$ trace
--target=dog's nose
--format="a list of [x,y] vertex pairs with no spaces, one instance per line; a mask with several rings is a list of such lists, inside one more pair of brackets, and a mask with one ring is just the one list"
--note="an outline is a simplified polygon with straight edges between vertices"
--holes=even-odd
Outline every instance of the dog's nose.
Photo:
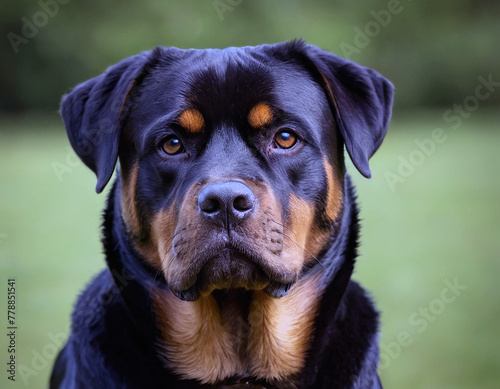
[[215,182],[207,185],[199,192],[198,201],[199,212],[206,218],[217,224],[227,227],[233,224],[237,224],[247,217],[251,213],[255,206],[256,200],[254,193],[248,186],[240,182],[234,181],[228,181],[224,182]]

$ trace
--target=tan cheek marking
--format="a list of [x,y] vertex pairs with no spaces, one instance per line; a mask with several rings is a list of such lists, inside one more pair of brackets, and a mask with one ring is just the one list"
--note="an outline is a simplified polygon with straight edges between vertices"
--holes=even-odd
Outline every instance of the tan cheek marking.
[[296,264],[299,272],[304,265],[311,263],[316,261],[316,257],[327,242],[329,237],[329,231],[320,229],[318,225],[314,222],[315,212],[314,205],[294,195],[290,198],[289,210],[290,208],[290,226],[286,230],[291,236],[294,242],[295,249],[292,253],[291,260]]
[[273,117],[272,111],[268,104],[263,103],[259,103],[252,108],[249,113],[248,118],[249,124],[254,128],[259,128],[263,127],[267,125],[272,121]]
[[168,368],[172,369],[184,379],[194,379],[205,383],[214,383],[245,371],[238,354],[238,348],[233,341],[230,332],[223,325],[220,318],[221,314],[216,301],[211,295],[201,298],[194,302],[187,302],[179,300],[169,292],[155,289],[153,295],[153,304],[158,327],[162,336],[159,344],[160,352],[168,361]]
[[293,232],[296,243],[302,247],[305,247],[307,237],[310,231],[314,216],[314,209],[312,204],[292,194],[289,201],[290,219],[290,228]]
[[155,269],[159,270],[165,268],[165,264],[164,262],[168,252],[171,252],[170,247],[172,239],[177,223],[177,219],[174,210],[174,206],[172,205],[166,210],[161,210],[153,217],[151,221],[144,222],[150,226],[149,235],[149,240],[146,242],[136,240],[134,243],[135,248],[147,262]]
[[275,378],[282,379],[299,372],[303,368],[312,337],[318,306],[319,298],[322,292],[320,287],[321,271],[302,280],[294,286],[286,296],[278,299],[270,297],[260,291],[256,291],[250,308],[249,323],[251,327],[249,337],[248,352],[251,357],[250,362],[250,372],[259,378]]
[[300,272],[305,263],[306,258],[315,255],[309,252],[307,245],[308,240],[313,223],[314,215],[314,210],[313,205],[292,194],[289,201],[289,217],[288,224],[284,231],[286,235],[284,242],[284,258],[282,258],[296,273]]
[[198,110],[194,109],[188,109],[183,111],[179,117],[179,124],[189,132],[193,133],[197,133],[201,131],[204,127],[204,119],[202,115]]
[[128,176],[125,176],[122,172],[122,214],[129,233],[134,237],[138,238],[141,234],[141,227],[137,211],[137,208],[135,200],[136,192],[138,169],[138,164],[136,163],[132,168]]
[[342,204],[342,190],[340,182],[338,175],[334,173],[332,165],[324,157],[324,165],[325,169],[328,188],[327,189],[326,209],[325,209],[327,217],[330,221],[334,221],[337,217],[340,211]]
[[173,204],[168,209],[159,211],[153,218],[151,225],[151,242],[153,253],[151,259],[156,269],[165,269],[167,264],[165,262],[168,254],[171,250],[172,239],[174,235],[177,224],[177,219],[174,210],[175,208]]

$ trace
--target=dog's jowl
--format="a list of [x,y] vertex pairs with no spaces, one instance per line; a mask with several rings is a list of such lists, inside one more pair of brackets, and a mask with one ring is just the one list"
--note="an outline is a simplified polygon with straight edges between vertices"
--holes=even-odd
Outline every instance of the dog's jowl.
[[344,165],[344,148],[361,174],[370,177],[369,159],[381,144],[390,120],[393,86],[376,72],[299,41],[286,43],[229,49],[185,50],[161,47],[123,60],[97,77],[79,85],[63,98],[61,112],[73,149],[97,177],[97,192],[104,190],[117,165],[117,174],[110,189],[103,224],[103,241],[108,268],[92,281],[75,304],[70,338],[57,359],[51,379],[51,388],[326,388],[381,388],[378,376],[378,314],[363,289],[350,279],[356,255],[358,228],[355,194]]

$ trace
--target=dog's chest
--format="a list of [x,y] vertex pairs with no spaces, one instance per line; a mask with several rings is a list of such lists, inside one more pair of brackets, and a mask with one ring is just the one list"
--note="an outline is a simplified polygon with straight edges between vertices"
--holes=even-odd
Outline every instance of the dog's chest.
[[253,291],[247,305],[238,304],[236,295],[218,301],[212,294],[193,302],[182,301],[167,292],[158,292],[154,297],[154,308],[161,337],[159,341],[160,354],[165,360],[165,365],[183,378],[197,380],[211,388],[265,388],[257,384],[247,383],[245,379],[221,386],[217,386],[217,382],[223,382],[232,377],[252,377],[257,380],[276,381],[286,381],[301,371],[304,365],[307,350],[310,344],[317,308],[319,291],[318,286],[318,277],[311,277],[294,286],[288,295],[280,299],[272,298],[259,291]]

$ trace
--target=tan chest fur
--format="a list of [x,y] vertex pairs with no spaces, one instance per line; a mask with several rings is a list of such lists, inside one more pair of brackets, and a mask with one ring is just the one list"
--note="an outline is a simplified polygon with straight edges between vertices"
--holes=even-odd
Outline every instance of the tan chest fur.
[[270,297],[259,291],[254,291],[248,306],[243,308],[236,299],[229,299],[222,304],[218,303],[213,295],[205,296],[194,302],[181,301],[169,292],[156,290],[153,296],[154,308],[161,337],[159,344],[160,354],[166,358],[168,367],[185,379],[197,379],[204,383],[213,383],[237,375],[282,380],[298,372],[303,368],[312,336],[320,293],[319,286],[319,275],[311,275],[293,286],[287,295],[278,299]]

